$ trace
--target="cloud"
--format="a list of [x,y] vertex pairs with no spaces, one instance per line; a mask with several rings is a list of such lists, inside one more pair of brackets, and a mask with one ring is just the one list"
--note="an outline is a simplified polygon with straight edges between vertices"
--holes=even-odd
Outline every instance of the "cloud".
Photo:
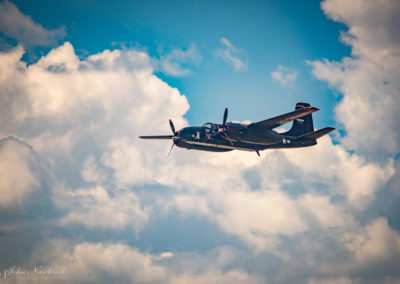
[[35,23],[29,16],[23,15],[14,4],[6,0],[0,3],[0,30],[7,36],[16,40],[20,43],[27,47],[38,46],[54,46],[57,42],[59,40],[65,37],[65,30],[62,28],[55,30],[46,30],[42,25]]
[[[69,42],[51,50],[37,62],[28,66],[20,60],[25,50],[20,46],[1,54],[0,75],[1,121],[8,121],[0,127],[2,135],[18,136],[32,146],[38,156],[46,161],[46,182],[49,186],[42,189],[48,191],[51,215],[28,209],[34,221],[35,227],[5,222],[0,227],[11,250],[18,246],[9,239],[23,240],[24,230],[29,229],[34,238],[28,242],[26,251],[33,251],[31,263],[40,263],[66,265],[75,271],[74,280],[78,282],[86,278],[95,282],[118,275],[125,281],[139,281],[130,271],[136,269],[126,265],[120,268],[113,251],[123,254],[123,260],[129,263],[131,256],[145,263],[148,270],[155,272],[144,275],[140,281],[208,282],[230,279],[235,282],[293,282],[299,272],[307,279],[318,274],[329,280],[347,276],[352,271],[364,271],[362,266],[345,270],[340,264],[342,257],[352,260],[355,254],[342,240],[354,241],[365,230],[356,215],[365,212],[377,193],[388,183],[394,174],[393,160],[382,164],[369,161],[356,153],[350,154],[340,145],[334,145],[329,137],[322,138],[316,147],[291,151],[265,151],[260,159],[255,153],[238,152],[220,153],[195,152],[176,149],[168,161],[165,156],[171,143],[142,141],[136,138],[139,134],[170,133],[167,119],[172,116],[177,127],[188,125],[183,116],[189,106],[185,97],[154,75],[150,58],[146,53],[135,50],[107,50],[80,60]],[[152,228],[153,222],[171,214],[175,212],[177,218],[201,218],[214,225],[225,236],[236,239],[243,251],[238,258],[233,253],[221,257],[229,264],[196,270],[200,264],[210,262],[211,257],[185,252],[161,259],[157,253],[152,253],[148,245],[137,249],[135,244],[123,244],[137,238],[149,228],[162,235],[159,228]],[[45,250],[37,250],[46,235],[63,236],[68,244],[66,250],[55,250],[54,260],[46,260]],[[307,252],[311,251],[308,262],[299,267],[293,259]],[[268,266],[272,263],[279,263],[274,271],[263,269],[254,259]],[[76,240],[68,233],[72,227],[82,234],[82,239]],[[329,236],[329,242],[316,246],[318,235]],[[259,270],[252,270],[242,262],[233,259],[248,259]],[[72,259],[83,263],[89,274],[68,261]],[[104,237],[104,243],[91,239],[94,235]],[[176,268],[183,263],[193,264],[180,271]],[[316,273],[315,260],[321,263],[319,267],[323,275]],[[331,247],[336,246],[341,254],[336,256]],[[360,183],[354,183],[354,177],[360,177]],[[323,258],[320,251],[325,251],[328,256]],[[294,268],[289,274],[284,267]],[[166,251],[175,251],[173,247],[166,247]],[[191,257],[202,260],[190,262]],[[315,161],[306,164],[305,159]],[[97,251],[98,258],[91,257]]]
[[[265,190],[258,192],[248,192],[236,190],[213,193],[214,200],[210,200],[210,196],[195,195],[177,196],[177,206],[183,210],[196,210],[201,214],[206,213],[208,217],[218,223],[225,232],[238,236],[255,249],[261,251],[265,250],[272,251],[275,249],[277,240],[276,235],[292,235],[297,233],[306,231],[308,228],[306,223],[300,218],[294,201],[283,192],[276,190]],[[268,214],[267,211],[274,212],[274,214]],[[251,207],[245,206],[252,203]],[[234,222],[235,226],[231,226]],[[204,210],[205,205],[207,209]]]
[[[188,108],[187,99],[177,91],[153,75],[149,57],[145,53],[133,50],[122,50],[108,51],[90,56],[83,62],[77,57],[71,44],[65,43],[45,55],[36,63],[26,66],[21,60],[24,50],[19,46],[0,55],[4,59],[0,65],[1,75],[0,92],[2,103],[1,121],[8,122],[1,125],[0,135],[13,135],[24,139],[48,165],[46,169],[49,176],[54,205],[66,215],[59,221],[64,225],[78,223],[90,228],[95,227],[121,229],[131,225],[138,232],[149,217],[148,209],[142,205],[137,195],[127,188],[131,185],[150,180],[154,172],[149,170],[145,163],[150,163],[141,153],[146,145],[137,144],[137,136],[149,131],[169,133],[168,117],[172,117],[177,125],[186,125],[182,115]],[[7,147],[2,152],[7,158],[2,166],[16,175],[9,175],[3,181],[11,193],[4,201],[19,200],[40,185],[32,172],[36,167],[28,167],[24,161],[24,151]],[[25,178],[19,180],[19,174],[15,170],[21,171]],[[170,146],[159,144],[160,149]]]
[[60,209],[67,209],[67,215],[60,220],[60,225],[67,225],[77,223],[82,224],[89,228],[97,227],[102,228],[123,229],[127,226],[132,226],[136,231],[140,231],[149,218],[148,207],[141,208],[140,202],[138,198],[134,193],[124,190],[108,190],[100,186],[92,188],[82,188],[72,191],[68,191],[63,193],[59,192],[55,194],[56,198],[54,201]]
[[279,65],[277,70],[274,71],[270,73],[271,77],[274,81],[278,81],[281,85],[286,86],[292,87],[297,79],[299,73],[295,70]]
[[[316,229],[321,230],[341,229],[353,224],[352,208],[365,208],[374,195],[393,175],[392,164],[382,166],[367,162],[356,154],[350,155],[339,145],[335,146],[329,138],[322,139],[317,147],[302,150],[282,152],[276,151],[265,152],[263,160],[249,153],[234,152],[221,155],[213,153],[174,151],[174,159],[165,160],[165,155],[170,144],[137,140],[138,134],[169,133],[167,119],[170,114],[166,109],[175,111],[174,120],[176,125],[182,126],[186,123],[182,116],[188,108],[186,98],[153,75],[149,57],[145,53],[134,50],[107,50],[81,61],[76,55],[71,44],[65,43],[28,67],[20,62],[23,50],[19,47],[4,54],[8,70],[4,73],[3,98],[12,105],[3,104],[8,110],[8,125],[3,130],[23,137],[30,142],[42,157],[46,157],[54,166],[51,171],[56,181],[52,186],[54,206],[63,213],[59,220],[63,226],[79,224],[90,230],[97,229],[123,231],[131,227],[139,233],[156,214],[177,208],[184,216],[188,213],[204,216],[228,234],[239,238],[253,250],[260,253],[267,251],[283,258],[286,254],[279,251],[283,237],[295,237]],[[174,189],[164,194],[148,192],[146,185],[153,183]],[[250,179],[258,179],[259,188],[255,190],[243,176],[248,169],[255,173]],[[335,205],[330,198],[334,194],[344,197],[344,202]],[[15,101],[8,90],[17,90],[22,99]],[[352,183],[353,176],[366,176],[359,185]],[[305,155],[316,163],[304,163]],[[321,187],[327,188],[321,193],[315,193]],[[324,165],[330,165],[329,172]]]
[[[323,139],[318,140],[318,147],[314,147],[304,153],[304,149],[288,152],[286,155],[292,164],[301,168],[306,174],[307,179],[313,179],[301,181],[311,186],[313,182],[330,184],[332,191],[338,194],[344,195],[350,205],[356,208],[364,208],[373,200],[375,193],[393,177],[395,173],[393,160],[389,159],[386,164],[381,165],[378,163],[369,162],[361,156],[356,154],[351,154],[344,149],[341,145],[334,145],[327,136]],[[314,162],[305,164],[304,159],[305,155]],[[355,185],[354,179],[359,180]],[[329,164],[329,168],[324,167]],[[315,178],[312,173],[316,173]]]
[[158,283],[166,277],[166,271],[160,266],[154,264],[151,255],[139,252],[136,248],[132,248],[124,244],[116,243],[79,243],[72,246],[66,242],[61,240],[53,240],[50,244],[40,247],[34,254],[33,263],[37,262],[34,255],[46,256],[46,262],[53,267],[61,269],[65,267],[68,271],[66,275],[74,280],[78,282],[101,283],[106,283],[112,280],[121,283]]
[[323,279],[319,278],[313,278],[307,283],[310,284],[356,284],[361,282],[357,279],[356,280],[348,278],[342,277],[338,277],[340,278],[327,278]]
[[[335,146],[329,138],[320,139],[317,147],[283,152],[264,152],[264,158],[251,165],[234,164],[240,154],[244,160],[247,153],[230,153],[230,162],[220,160],[221,164],[216,163],[217,157],[213,156],[214,161],[207,165],[208,171],[201,166],[186,165],[185,168],[178,168],[181,175],[186,176],[189,172],[196,173],[194,181],[192,173],[190,181],[180,179],[177,183],[192,188],[188,194],[181,193],[175,195],[175,206],[184,212],[195,212],[208,218],[219,225],[226,233],[237,236],[256,251],[268,251],[272,253],[280,254],[277,250],[280,246],[282,236],[293,237],[303,233],[319,230],[343,229],[353,226],[356,222],[353,216],[355,212],[365,210],[372,201],[377,193],[394,175],[393,162],[383,166],[367,162],[356,154],[350,155],[339,145]],[[252,188],[252,183],[249,179],[257,178],[258,188]],[[332,196],[341,197],[342,202],[332,202]],[[250,171],[254,174],[244,179],[244,172]],[[210,181],[209,176],[212,176],[212,189],[207,185]],[[305,157],[315,162],[304,163]],[[353,181],[355,177],[360,180],[356,185]],[[218,177],[212,174],[218,169]]]
[[348,26],[348,31],[342,32],[341,40],[352,47],[352,57],[345,57],[339,62],[325,60],[309,62],[313,69],[313,74],[319,79],[327,82],[342,94],[343,98],[335,110],[338,121],[343,124],[347,134],[341,139],[341,143],[348,149],[354,150],[373,159],[382,159],[395,156],[400,150],[400,125],[396,122],[400,120],[398,109],[400,105],[399,95],[400,85],[400,77],[398,71],[400,67],[400,38],[398,33],[400,5],[398,1],[383,0],[378,3],[371,3],[367,1],[355,1],[349,2],[338,0],[322,1],[321,6],[327,16]]
[[5,208],[20,205],[35,191],[40,189],[41,183],[40,163],[35,153],[31,147],[25,143],[13,137],[0,139],[0,187],[1,191],[0,200],[0,208]]
[[[10,99],[12,109],[3,114],[9,120],[9,124],[3,127],[2,131],[13,131],[27,136],[34,137],[45,132],[43,128],[35,128],[30,132],[21,132],[24,123],[29,123],[29,119],[37,120],[44,119],[48,126],[47,131],[55,135],[59,126],[62,133],[66,129],[71,131],[81,127],[81,122],[91,115],[98,119],[85,127],[89,130],[93,131],[104,125],[117,122],[122,123],[121,128],[113,129],[121,134],[133,127],[138,134],[137,124],[144,126],[142,122],[149,121],[148,128],[167,129],[169,124],[156,118],[150,121],[150,117],[158,112],[161,116],[167,114],[165,110],[149,107],[156,99],[160,99],[160,105],[176,104],[175,113],[181,113],[188,108],[187,100],[177,90],[170,87],[152,74],[152,69],[147,54],[132,50],[124,52],[119,50],[111,51],[107,50],[100,54],[89,56],[86,61],[80,61],[76,55],[71,44],[65,42],[63,45],[52,50],[47,56],[43,57],[35,64],[26,67],[20,60],[24,50],[18,47],[0,56],[8,59],[3,61],[0,91],[4,99]],[[11,87],[19,90],[19,95],[12,93]],[[135,103],[135,109],[130,108]],[[128,137],[135,137],[132,133]]]
[[394,230],[389,227],[387,219],[383,218],[380,218],[373,221],[369,224],[355,232],[353,234],[345,235],[344,241],[351,252],[352,251],[357,262],[361,266],[371,267],[382,262],[393,263],[397,263],[400,259],[400,233]]
[[[137,49],[105,50],[81,60],[70,43],[65,42],[29,66],[21,60],[25,50],[21,45],[0,54],[0,134],[3,138],[0,148],[0,165],[7,196],[2,196],[4,205],[0,215],[0,247],[2,269],[10,263],[33,266],[38,264],[68,267],[73,282],[135,282],[206,283],[237,282],[254,283],[341,282],[346,283],[395,281],[399,279],[398,269],[399,233],[391,223],[395,218],[384,210],[387,204],[375,202],[377,195],[387,194],[390,199],[398,198],[398,182],[399,162],[387,154],[381,159],[372,159],[374,153],[362,150],[348,151],[348,145],[333,143],[329,136],[319,139],[316,147],[286,151],[264,151],[261,158],[248,152],[212,153],[175,149],[171,157],[165,158],[171,143],[138,140],[137,135],[170,133],[168,118],[172,118],[177,128],[187,126],[187,121],[183,117],[189,107],[186,97],[154,75],[154,66],[148,54]],[[313,63],[338,89],[348,84],[344,70],[362,69],[364,65],[358,65],[361,56],[339,62],[319,61]],[[190,245],[182,249],[177,231],[186,221],[196,227],[204,222],[211,227],[201,231],[201,236],[191,236]],[[225,39],[221,44],[232,57],[237,50]],[[381,140],[369,140],[380,148]],[[366,112],[363,119],[370,120],[371,112]],[[346,126],[348,136],[352,135],[352,129]],[[42,201],[34,206],[28,203]],[[174,222],[165,221],[169,216]]]
[[202,58],[200,54],[196,45],[192,44],[186,50],[182,49],[174,49],[166,54],[160,56],[160,59],[154,59],[152,60],[156,70],[158,70],[168,75],[173,76],[187,76],[192,74],[191,66],[199,64]]
[[221,38],[220,40],[221,48],[216,51],[216,54],[220,57],[226,62],[232,65],[236,71],[243,71],[247,70],[248,63],[247,60],[244,60],[239,57],[239,54],[243,52],[243,50],[237,48],[226,38]]
[[74,245],[63,240],[55,239],[42,246],[37,248],[30,260],[31,264],[44,260],[47,265],[59,270],[66,268],[66,276],[76,282],[95,283],[108,283],[113,280],[119,283],[221,283],[227,281],[234,283],[265,283],[264,279],[257,275],[250,275],[245,272],[230,267],[238,251],[229,247],[218,247],[205,254],[192,253],[188,255],[184,253],[166,253],[154,254],[142,252],[135,248],[122,243],[113,243],[109,242],[97,243],[80,242]]

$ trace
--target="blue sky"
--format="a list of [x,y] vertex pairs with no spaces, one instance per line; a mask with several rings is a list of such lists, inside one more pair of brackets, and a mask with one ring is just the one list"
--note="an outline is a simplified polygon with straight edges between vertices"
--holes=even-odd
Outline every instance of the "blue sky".
[[[71,42],[82,57],[107,49],[114,49],[122,46],[144,48],[152,57],[160,57],[175,49],[185,50],[194,44],[201,59],[195,64],[189,64],[191,75],[177,77],[159,72],[155,73],[170,85],[177,88],[188,97],[191,108],[185,116],[192,124],[200,124],[206,121],[220,121],[225,105],[231,109],[232,119],[241,121],[246,119],[254,121],[291,110],[297,101],[308,101],[323,110],[316,121],[316,126],[320,128],[327,124],[333,124],[333,108],[337,99],[325,85],[312,77],[310,68],[305,61],[326,58],[337,60],[350,54],[350,48],[338,40],[341,29],[345,31],[345,26],[326,18],[321,11],[319,1],[291,1],[287,2],[273,1],[256,1],[250,4],[240,1],[233,1],[228,5],[223,1],[122,1],[115,4],[107,1],[81,2],[68,1],[62,2],[47,1],[36,3],[16,2],[22,11],[49,29],[56,29],[63,25],[67,32],[65,39]],[[220,38],[226,38],[241,51],[239,55],[248,65],[245,71],[237,71],[214,53],[221,47]],[[298,72],[298,79],[291,87],[283,86],[272,80],[270,73],[277,69],[280,64]]]
[[[398,207],[400,196],[400,102],[399,98],[400,42],[398,35],[400,4],[397,0],[366,1],[324,0],[314,1],[0,1],[0,216],[0,276],[15,277],[12,271],[18,268],[32,273],[36,267],[52,268],[75,283],[400,283],[400,218]],[[318,140],[317,146],[302,149],[261,151],[261,158],[252,152],[213,153],[175,148],[167,160],[170,142],[138,140],[138,135],[170,133],[168,119],[172,118],[177,129],[187,124],[197,125],[207,121],[221,122],[224,107],[229,107],[229,119],[257,121],[292,110],[297,101],[305,101],[321,109],[313,115],[316,129],[334,125],[338,130]],[[60,283],[49,278],[47,283]]]

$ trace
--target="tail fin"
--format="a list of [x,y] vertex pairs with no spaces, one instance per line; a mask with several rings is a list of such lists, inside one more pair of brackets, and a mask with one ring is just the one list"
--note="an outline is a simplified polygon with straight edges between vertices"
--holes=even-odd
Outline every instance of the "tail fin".
[[[282,133],[283,135],[292,136],[294,137],[301,136],[314,131],[313,121],[312,117],[312,113],[308,115],[298,119],[294,120],[292,126],[290,130],[284,133]],[[302,109],[300,108],[310,107],[309,103],[298,102],[296,105],[295,110]]]
[[332,127],[325,127],[327,128],[320,129],[320,130],[308,133],[296,138],[303,138],[314,139],[318,139],[323,136],[336,129]]

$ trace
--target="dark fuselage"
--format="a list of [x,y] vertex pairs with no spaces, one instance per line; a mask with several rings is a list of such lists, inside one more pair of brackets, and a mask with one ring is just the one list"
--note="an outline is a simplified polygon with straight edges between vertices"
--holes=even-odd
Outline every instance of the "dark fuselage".
[[207,123],[199,127],[187,127],[178,131],[178,137],[174,142],[176,146],[188,149],[192,149],[209,151],[222,152],[234,150],[260,151],[265,149],[290,148],[305,147],[315,145],[316,139],[299,138],[283,135],[269,129],[249,129],[246,124],[234,123],[226,123],[227,129],[225,133],[219,132],[221,125],[214,123]]

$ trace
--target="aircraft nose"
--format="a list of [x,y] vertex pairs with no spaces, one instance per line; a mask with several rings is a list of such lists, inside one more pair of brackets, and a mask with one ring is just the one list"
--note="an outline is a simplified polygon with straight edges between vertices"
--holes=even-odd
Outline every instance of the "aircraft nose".
[[179,132],[179,138],[184,139],[186,139],[188,137],[188,133],[187,129],[181,129]]
[[183,140],[190,140],[192,136],[192,130],[188,128],[184,128],[180,130],[178,136],[179,134],[179,138]]
[[181,130],[177,131],[176,135],[178,139],[182,139],[182,135],[183,129],[179,129]]

